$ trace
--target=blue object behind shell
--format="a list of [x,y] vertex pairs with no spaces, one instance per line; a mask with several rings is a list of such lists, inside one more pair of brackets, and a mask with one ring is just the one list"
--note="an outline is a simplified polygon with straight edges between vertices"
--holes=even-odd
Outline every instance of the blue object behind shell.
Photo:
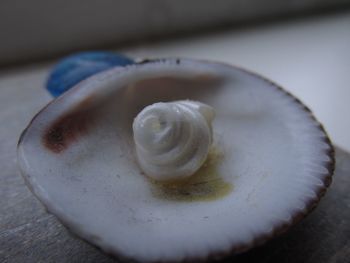
[[104,52],[96,51],[94,52],[82,52],[71,55],[61,60],[53,69],[48,79],[46,87],[52,96],[56,97],[60,95],[75,85],[79,82],[97,73],[108,69],[117,66],[126,66],[135,62],[131,59],[122,55],[116,54],[109,52]]

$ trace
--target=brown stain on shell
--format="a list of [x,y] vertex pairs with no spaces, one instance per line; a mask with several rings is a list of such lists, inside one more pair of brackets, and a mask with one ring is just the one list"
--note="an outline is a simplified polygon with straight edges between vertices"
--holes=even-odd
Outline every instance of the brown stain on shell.
[[62,116],[52,123],[47,129],[43,136],[43,143],[46,148],[52,152],[58,154],[62,152],[68,148],[71,144],[77,141],[84,135],[88,133],[90,127],[93,120],[92,107],[93,109],[93,100],[92,95],[82,101],[75,107],[67,113]]

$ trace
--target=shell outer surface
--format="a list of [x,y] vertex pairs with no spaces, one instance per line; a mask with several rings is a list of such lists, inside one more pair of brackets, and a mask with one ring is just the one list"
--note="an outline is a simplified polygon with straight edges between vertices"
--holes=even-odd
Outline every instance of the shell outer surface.
[[138,162],[141,168],[147,175],[152,177],[156,180],[171,180],[192,176],[203,164],[207,158],[208,153],[212,143],[212,130],[211,123],[215,113],[211,107],[202,103],[187,100],[164,103],[162,102],[153,104],[143,109],[135,118],[133,124],[133,128],[134,140]]

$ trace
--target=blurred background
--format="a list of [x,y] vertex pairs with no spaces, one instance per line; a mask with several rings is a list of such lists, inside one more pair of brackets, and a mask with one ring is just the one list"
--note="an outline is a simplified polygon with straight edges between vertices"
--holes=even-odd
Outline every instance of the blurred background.
[[129,0],[125,1],[111,0],[50,1],[40,0],[23,1],[19,0],[2,0],[0,4],[0,32],[1,36],[0,51],[1,64],[34,59],[45,58],[71,51],[82,49],[108,47],[118,44],[131,44],[137,40],[164,37],[185,33],[190,34],[200,30],[212,30],[233,25],[258,24],[274,19],[289,17],[314,12],[324,12],[345,7],[350,4],[350,0],[293,0],[289,1],[269,0],[212,0]]
[[262,74],[278,83],[298,97],[313,110],[336,144],[345,149],[350,150],[350,120],[347,116],[350,112],[350,25],[350,0],[293,0],[289,1],[269,0],[260,1],[256,0],[130,0],[126,1],[110,0],[47,1],[43,0],[20,1],[16,0],[1,0],[0,5],[0,105],[2,118],[15,118],[21,128],[51,98],[43,87],[50,70],[58,58],[76,51],[87,50],[109,50],[123,53],[132,57],[168,57],[175,56],[217,60],[242,66]]

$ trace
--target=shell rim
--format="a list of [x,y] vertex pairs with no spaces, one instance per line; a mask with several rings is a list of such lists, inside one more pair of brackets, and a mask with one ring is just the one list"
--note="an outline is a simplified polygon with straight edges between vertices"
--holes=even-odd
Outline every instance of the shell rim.
[[[251,249],[263,245],[268,241],[286,232],[313,211],[316,207],[321,199],[325,194],[332,181],[336,163],[335,156],[335,151],[329,136],[324,127],[316,118],[311,110],[299,99],[279,85],[267,78],[255,72],[236,65],[223,62],[219,62],[202,59],[188,59],[194,61],[213,64],[224,65],[245,73],[251,76],[259,79],[293,99],[293,102],[299,105],[312,121],[316,124],[318,129],[324,134],[323,142],[327,144],[330,148],[324,152],[329,159],[324,165],[328,172],[326,176],[322,179],[323,185],[316,186],[315,197],[311,198],[305,202],[305,209],[302,211],[298,211],[292,214],[289,222],[279,224],[275,226],[271,232],[256,237],[249,243],[234,245],[228,249],[221,251],[213,251],[204,256],[188,257],[181,260],[156,260],[146,261],[153,263],[164,262],[168,263],[191,262],[204,262],[215,261],[246,252]],[[88,243],[106,254],[124,262],[142,262],[130,257],[124,256],[121,251],[113,251],[99,245],[89,239],[94,239],[94,237],[84,234],[79,228],[74,229],[74,224],[70,223],[55,213],[54,209],[49,208],[32,186],[28,176],[19,164],[22,177],[26,185],[33,194],[45,208],[47,212],[55,216],[63,226],[82,240]],[[40,114],[52,103],[69,93],[73,93],[76,87],[89,80],[94,75],[74,85],[74,87],[48,103],[40,110],[33,117],[20,135],[17,145],[17,157],[19,154],[19,149],[23,139],[28,129],[36,118]],[[158,63],[164,62],[172,59],[176,64],[180,64],[182,58],[171,58],[149,59],[148,58],[142,59],[130,66],[139,66],[147,64]],[[121,67],[116,66],[103,72],[114,70]]]

